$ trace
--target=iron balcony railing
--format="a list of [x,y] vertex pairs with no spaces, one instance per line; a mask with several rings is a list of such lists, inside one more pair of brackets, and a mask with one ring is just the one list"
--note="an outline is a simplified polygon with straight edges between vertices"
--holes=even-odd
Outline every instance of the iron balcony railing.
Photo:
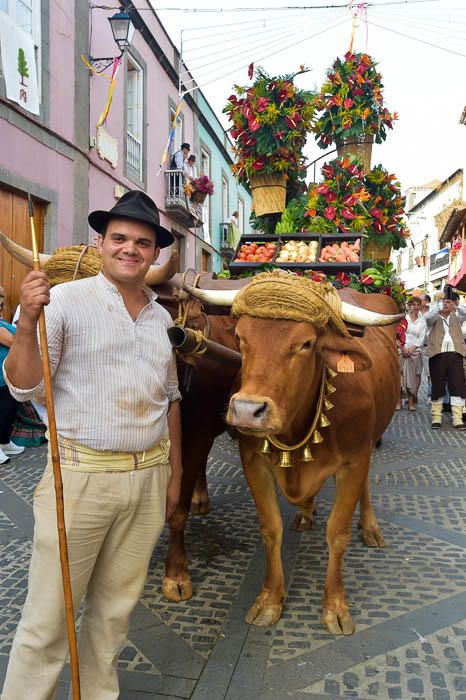
[[127,131],[127,162],[136,172],[141,179],[142,176],[142,145],[141,141],[134,136],[131,132]]
[[191,201],[186,195],[184,191],[185,178],[181,170],[174,169],[165,171],[166,183],[166,205],[167,209],[177,209],[181,208],[193,217],[197,225],[202,225],[203,221],[202,210],[203,206]]

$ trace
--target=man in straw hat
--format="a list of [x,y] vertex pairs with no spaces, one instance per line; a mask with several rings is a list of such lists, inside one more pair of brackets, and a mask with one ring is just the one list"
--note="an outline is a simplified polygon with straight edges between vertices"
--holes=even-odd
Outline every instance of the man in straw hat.
[[[175,359],[166,330],[173,324],[168,313],[156,302],[156,295],[144,285],[145,274],[162,249],[173,242],[172,234],[160,225],[156,204],[142,191],[128,191],[110,211],[95,211],[88,216],[91,227],[98,232],[98,246],[103,262],[102,272],[87,279],[61,284],[50,290],[45,273],[32,271],[23,282],[20,293],[21,311],[16,337],[3,370],[12,394],[19,400],[31,399],[41,387],[43,373],[36,329],[40,309],[46,304],[46,318],[63,486],[74,610],[85,598],[79,636],[82,700],[116,700],[119,695],[116,661],[126,637],[129,617],[142,592],[152,551],[167,518],[174,512],[179,496],[181,476],[180,411]],[[68,648],[57,536],[54,489],[50,459],[34,495],[35,525],[28,594],[12,649],[1,700],[52,700],[58,680],[67,658]]]

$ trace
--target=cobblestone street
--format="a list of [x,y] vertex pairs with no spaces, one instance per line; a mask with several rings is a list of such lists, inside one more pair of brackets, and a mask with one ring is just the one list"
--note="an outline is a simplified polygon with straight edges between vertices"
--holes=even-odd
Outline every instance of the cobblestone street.
[[[371,477],[374,505],[386,542],[385,549],[367,549],[359,539],[355,522],[345,561],[346,588],[357,632],[352,637],[334,638],[319,625],[326,561],[325,525],[332,498],[332,484],[327,484],[318,498],[313,531],[300,534],[290,529],[295,510],[282,502],[284,525],[283,557],[289,596],[280,622],[267,630],[247,626],[244,615],[261,588],[264,560],[255,511],[242,471],[236,445],[225,435],[218,439],[210,456],[208,474],[213,509],[207,517],[191,517],[186,539],[194,588],[194,598],[183,604],[168,603],[160,596],[167,531],[155,551],[143,596],[134,613],[129,638],[119,660],[122,700],[193,698],[197,700],[324,700],[346,698],[389,700],[466,700],[466,498],[465,435],[452,430],[449,416],[444,417],[445,430],[431,432],[429,412],[423,400],[416,412],[397,412],[380,449],[374,451]],[[45,463],[45,447],[30,449],[0,469],[0,685],[5,672],[10,647],[25,596],[33,525],[31,505],[33,491]],[[57,695],[62,700],[67,696],[66,673]]]

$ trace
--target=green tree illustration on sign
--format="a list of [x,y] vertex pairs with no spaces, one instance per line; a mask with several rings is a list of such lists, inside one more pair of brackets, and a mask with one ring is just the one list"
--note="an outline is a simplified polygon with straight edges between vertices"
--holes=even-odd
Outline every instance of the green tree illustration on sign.
[[22,48],[19,48],[18,53],[18,71],[21,77],[21,84],[25,86],[24,79],[29,77],[28,66],[24,51]]

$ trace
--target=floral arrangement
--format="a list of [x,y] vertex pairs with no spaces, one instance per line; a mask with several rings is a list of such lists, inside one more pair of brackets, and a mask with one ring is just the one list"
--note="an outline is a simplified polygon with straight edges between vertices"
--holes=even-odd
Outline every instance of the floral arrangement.
[[377,144],[386,139],[387,129],[393,128],[393,121],[399,117],[396,113],[391,114],[383,104],[381,75],[377,70],[377,65],[368,54],[347,52],[343,59],[337,58],[327,75],[327,79],[315,101],[315,106],[318,112],[313,127],[319,147],[324,149],[333,143],[346,138],[355,138],[365,135],[374,137]]
[[389,174],[380,164],[367,173],[354,157],[336,158],[321,168],[323,182],[310,187],[306,216],[308,220],[308,231],[320,233],[347,232],[360,232],[368,239],[375,240],[380,247],[389,243],[395,249],[406,247],[406,240],[409,234],[403,221],[405,199],[401,195],[400,186],[394,175]]
[[390,244],[395,250],[406,247],[409,234],[403,219],[405,200],[401,193],[400,185],[394,174],[390,174],[382,165],[377,165],[366,174],[364,178],[365,187],[370,195],[368,206],[369,212],[372,218],[372,224],[368,230],[369,237],[376,241],[379,246]]
[[[292,80],[298,75],[306,71],[303,65],[298,73],[271,78],[262,68],[256,68],[255,79],[251,87],[235,85],[235,93],[230,96],[223,111],[232,122],[231,135],[235,141],[234,151],[237,162],[231,168],[240,181],[247,183],[251,175],[278,173],[294,174],[302,172],[304,161],[302,151],[311,128],[314,114],[314,94],[297,88]],[[253,77],[252,66],[250,66],[249,77]]]
[[369,194],[364,184],[365,172],[359,162],[353,157],[346,157],[342,159],[338,158],[323,166],[321,170],[323,180],[320,184],[312,185],[309,192],[308,207],[306,213],[308,220],[308,229],[313,232],[322,233],[361,231],[366,230],[371,224],[371,217],[366,205],[370,198]]
[[191,179],[187,179],[185,183],[184,188],[185,194],[190,198],[194,192],[199,192],[211,196],[214,192],[214,185],[212,181],[205,175],[199,177]]

